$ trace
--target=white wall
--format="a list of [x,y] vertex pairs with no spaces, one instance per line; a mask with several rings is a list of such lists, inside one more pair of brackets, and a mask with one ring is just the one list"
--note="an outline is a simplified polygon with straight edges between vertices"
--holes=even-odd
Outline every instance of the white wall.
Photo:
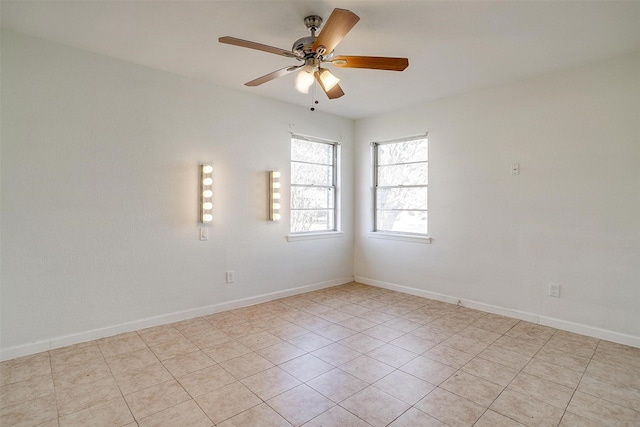
[[[640,55],[634,55],[512,84],[463,95],[382,116],[359,120],[356,124],[356,209],[355,268],[356,280],[451,300],[462,299],[464,304],[640,346]],[[429,229],[434,243],[430,245],[369,238],[371,191],[369,142],[424,133],[429,131],[430,157]],[[561,298],[547,296],[549,282],[561,283]],[[521,175],[510,176],[510,163],[521,164]]]
[[[2,109],[1,182],[0,358],[8,358],[66,344],[254,302],[267,293],[271,299],[300,286],[319,287],[351,281],[353,272],[353,121],[219,87],[13,33],[2,32],[1,105]],[[280,169],[285,183],[289,175],[289,135],[291,123],[297,133],[342,141],[343,173],[342,218],[345,234],[340,238],[287,243],[288,215],[279,223],[267,222],[267,170]],[[198,163],[211,160],[214,166],[214,220],[207,243],[198,240]],[[224,284],[225,270],[235,270],[235,284]],[[288,203],[288,191],[284,189],[284,204]]]

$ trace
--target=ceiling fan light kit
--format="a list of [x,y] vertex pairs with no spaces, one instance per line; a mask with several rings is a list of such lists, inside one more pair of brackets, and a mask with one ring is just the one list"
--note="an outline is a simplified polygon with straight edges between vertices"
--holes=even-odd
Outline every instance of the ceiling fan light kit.
[[320,16],[312,15],[304,18],[304,24],[312,35],[298,39],[294,42],[291,51],[228,36],[220,37],[218,42],[262,51],[303,61],[303,65],[290,66],[270,73],[246,83],[247,86],[257,86],[296,71],[295,88],[302,93],[307,93],[316,80],[329,99],[337,99],[345,94],[338,83],[340,80],[321,64],[331,64],[340,68],[361,68],[379,70],[402,71],[408,67],[408,58],[360,56],[335,56],[334,49],[349,31],[353,28],[360,18],[349,10],[335,8],[317,37],[316,32],[324,22]]

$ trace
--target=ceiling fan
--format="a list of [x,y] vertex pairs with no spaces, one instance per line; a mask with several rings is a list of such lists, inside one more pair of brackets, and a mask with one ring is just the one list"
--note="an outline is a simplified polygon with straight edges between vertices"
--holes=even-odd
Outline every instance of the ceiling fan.
[[219,42],[262,51],[296,59],[304,64],[286,67],[245,83],[246,86],[257,86],[299,70],[296,79],[296,89],[303,93],[308,93],[310,87],[317,81],[329,99],[335,99],[345,95],[338,83],[339,79],[322,66],[328,63],[341,68],[360,68],[381,70],[402,71],[408,66],[408,58],[334,55],[334,49],[345,36],[356,24],[360,18],[349,10],[335,8],[317,37],[316,32],[321,26],[323,21],[321,17],[316,15],[308,16],[304,19],[305,26],[311,31],[311,36],[301,38],[295,41],[291,51],[258,43],[227,36],[219,38]]

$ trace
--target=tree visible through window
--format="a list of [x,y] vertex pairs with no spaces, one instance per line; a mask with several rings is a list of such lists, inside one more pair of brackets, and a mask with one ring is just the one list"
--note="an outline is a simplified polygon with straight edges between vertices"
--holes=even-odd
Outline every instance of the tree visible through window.
[[336,218],[337,182],[337,163],[338,147],[337,143],[330,142],[292,135],[291,144],[291,233],[331,231],[337,231]]
[[426,136],[404,140],[373,144],[374,170],[374,231],[427,235],[428,206],[427,202],[428,180],[428,142]]

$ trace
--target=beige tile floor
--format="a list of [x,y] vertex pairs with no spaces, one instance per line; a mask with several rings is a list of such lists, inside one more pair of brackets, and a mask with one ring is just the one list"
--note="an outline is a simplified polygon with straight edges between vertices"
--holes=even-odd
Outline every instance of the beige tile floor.
[[353,283],[248,307],[81,344],[0,363],[0,424],[4,426],[224,426],[394,426],[640,426],[640,349],[634,348],[453,305],[360,284]]

